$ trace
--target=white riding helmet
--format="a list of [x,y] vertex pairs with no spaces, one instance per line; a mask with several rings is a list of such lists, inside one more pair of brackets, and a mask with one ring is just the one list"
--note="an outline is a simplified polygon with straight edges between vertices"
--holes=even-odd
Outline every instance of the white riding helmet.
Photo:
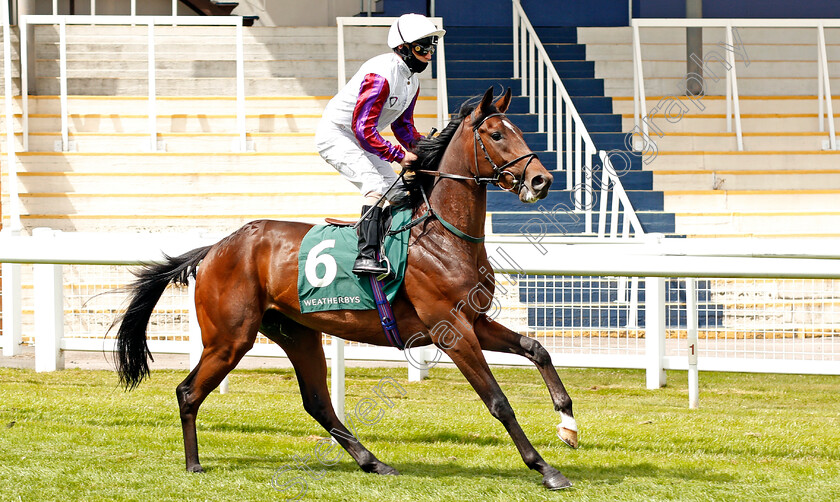
[[405,43],[410,43],[423,38],[432,36],[441,37],[447,32],[442,29],[438,29],[429,19],[422,15],[418,14],[404,14],[397,19],[392,25],[389,31],[388,38],[388,45],[393,49]]

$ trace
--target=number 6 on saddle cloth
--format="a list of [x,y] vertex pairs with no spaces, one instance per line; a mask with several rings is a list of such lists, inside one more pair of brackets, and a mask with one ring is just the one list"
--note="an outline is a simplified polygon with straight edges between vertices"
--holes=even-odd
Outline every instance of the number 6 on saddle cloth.
[[385,257],[394,273],[392,278],[378,281],[372,276],[359,277],[351,271],[358,252],[358,240],[356,232],[352,226],[318,225],[309,230],[302,240],[298,257],[298,294],[301,312],[306,313],[336,310],[363,310],[378,309],[385,333],[391,344],[401,349],[403,345],[396,330],[396,324],[388,302],[393,301],[404,279],[408,253],[409,233],[406,226],[411,220],[412,211],[407,208],[394,211],[385,227],[390,229],[386,236],[384,245]]

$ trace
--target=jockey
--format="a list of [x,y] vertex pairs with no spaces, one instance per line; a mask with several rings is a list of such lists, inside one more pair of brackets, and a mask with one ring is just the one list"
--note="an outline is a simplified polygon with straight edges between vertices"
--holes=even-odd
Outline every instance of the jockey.
[[[322,158],[359,189],[365,200],[362,210],[362,218],[358,225],[359,253],[352,271],[357,274],[386,274],[389,268],[377,259],[376,253],[381,247],[383,232],[380,221],[385,201],[395,204],[403,203],[408,195],[400,183],[385,193],[397,177],[390,163],[396,162],[406,169],[417,157],[412,151],[421,135],[414,126],[413,115],[419,92],[419,80],[417,74],[425,70],[435,51],[437,42],[445,33],[424,16],[417,14],[405,14],[397,19],[390,28],[387,42],[393,51],[368,60],[327,105],[316,132],[316,146]],[[390,125],[400,145],[394,145],[382,137],[380,131]],[[383,194],[386,199],[376,205]]]

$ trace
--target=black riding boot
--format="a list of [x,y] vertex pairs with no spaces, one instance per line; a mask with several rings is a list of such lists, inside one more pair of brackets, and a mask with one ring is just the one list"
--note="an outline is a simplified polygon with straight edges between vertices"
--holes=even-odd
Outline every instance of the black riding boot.
[[367,274],[381,275],[389,272],[388,267],[376,259],[376,253],[380,250],[382,234],[380,222],[382,211],[381,207],[375,206],[365,218],[364,216],[371,207],[369,206],[363,206],[362,211],[363,218],[360,222],[357,230],[359,246],[359,255],[356,260],[352,270],[356,275]]

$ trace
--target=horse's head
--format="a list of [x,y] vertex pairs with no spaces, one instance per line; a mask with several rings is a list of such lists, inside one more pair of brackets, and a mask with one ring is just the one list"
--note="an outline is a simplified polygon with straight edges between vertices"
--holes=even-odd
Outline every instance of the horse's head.
[[518,193],[520,200],[527,203],[532,203],[547,196],[553,177],[542,164],[526,143],[521,132],[504,114],[510,104],[511,92],[510,87],[505,94],[493,104],[493,89],[489,88],[479,104],[470,116],[465,119],[464,127],[471,127],[474,132],[474,149],[476,177],[484,181],[492,183],[505,190]]

